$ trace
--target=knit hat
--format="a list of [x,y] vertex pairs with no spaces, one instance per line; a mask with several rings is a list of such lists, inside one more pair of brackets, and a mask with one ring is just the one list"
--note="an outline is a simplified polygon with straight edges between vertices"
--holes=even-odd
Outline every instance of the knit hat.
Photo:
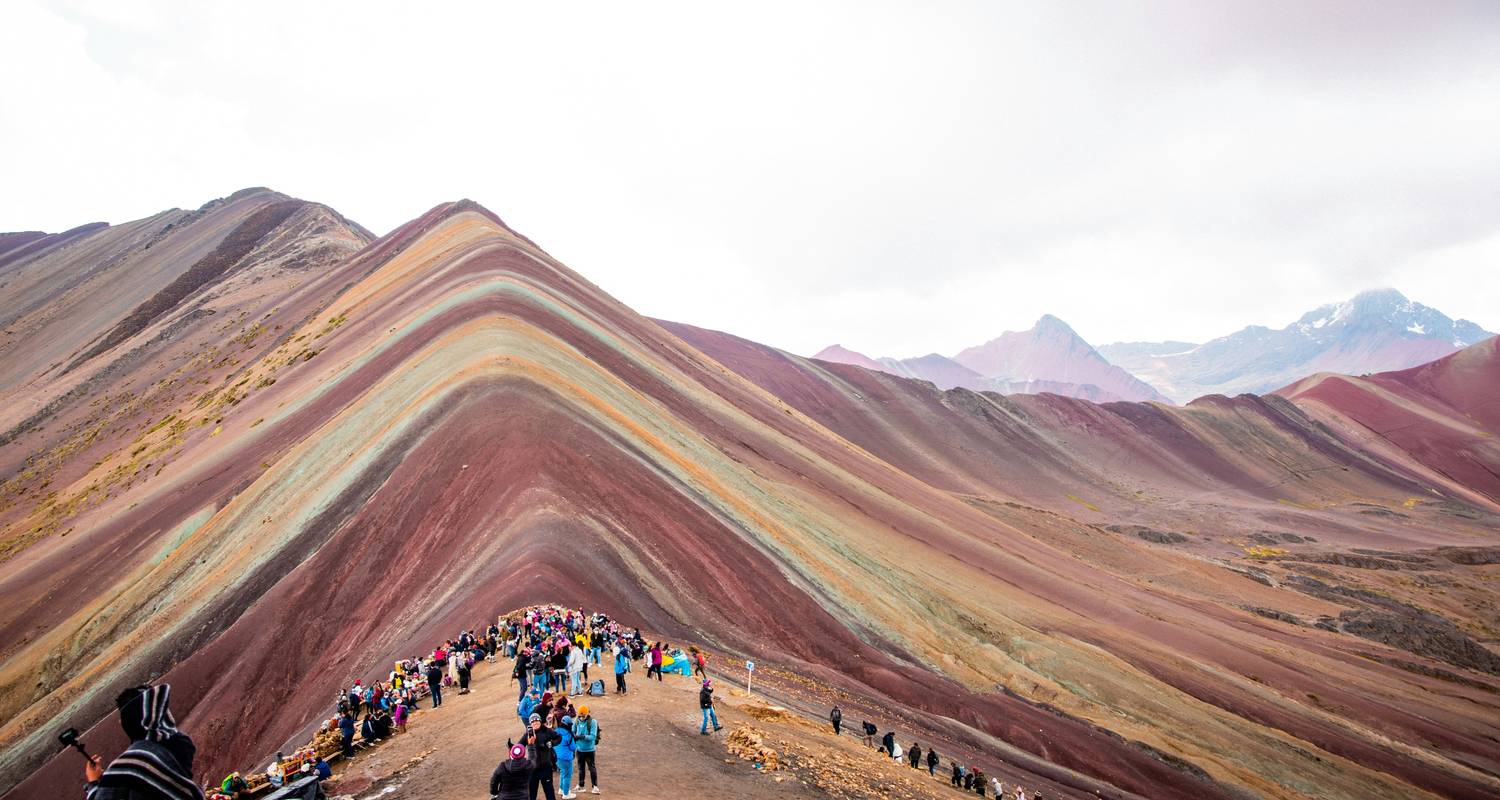
[[542,719],[541,715],[536,713],[532,713],[529,718],[529,722],[540,722]]
[[577,713],[581,716],[588,715],[589,713],[589,707],[585,705],[580,705],[577,709]]
[[524,745],[516,744],[510,748],[510,757],[515,760],[520,760],[525,758],[526,754],[526,749]]

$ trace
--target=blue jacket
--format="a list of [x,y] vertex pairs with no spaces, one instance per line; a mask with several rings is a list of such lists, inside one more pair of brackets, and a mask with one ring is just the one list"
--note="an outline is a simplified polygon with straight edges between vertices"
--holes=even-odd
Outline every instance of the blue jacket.
[[529,692],[520,702],[518,708],[518,714],[523,723],[528,721],[530,716],[539,704],[539,700],[535,699]]
[[630,661],[628,657],[622,652],[616,656],[615,663],[615,674],[621,674],[629,671]]
[[596,747],[598,732],[598,721],[592,718],[586,720],[580,719],[574,721],[571,731],[574,741],[574,750],[578,752],[594,752]]
[[560,725],[557,729],[560,739],[553,747],[554,757],[560,761],[570,761],[574,759],[574,738],[569,728]]

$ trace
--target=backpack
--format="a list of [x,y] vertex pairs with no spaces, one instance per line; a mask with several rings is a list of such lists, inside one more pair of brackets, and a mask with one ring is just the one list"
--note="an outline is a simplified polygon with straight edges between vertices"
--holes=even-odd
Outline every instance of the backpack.
[[587,693],[591,696],[603,696],[605,693],[605,685],[603,680],[599,679],[592,682]]

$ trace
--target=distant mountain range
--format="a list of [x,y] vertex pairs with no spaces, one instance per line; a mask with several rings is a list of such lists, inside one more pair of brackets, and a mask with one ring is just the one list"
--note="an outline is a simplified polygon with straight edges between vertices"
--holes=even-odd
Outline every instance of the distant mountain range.
[[822,360],[855,365],[903,377],[927,380],[943,389],[959,388],[1014,394],[1051,393],[1101,402],[1122,400],[1184,403],[1207,394],[1267,394],[1317,372],[1336,372],[1354,375],[1405,369],[1440,358],[1495,335],[1468,320],[1454,320],[1432,308],[1409,300],[1393,288],[1364,292],[1345,302],[1320,306],[1280,331],[1257,325],[1205,343],[1183,341],[1121,342],[1094,348],[1059,318],[1045,314],[1030,330],[1004,333],[987,343],[967,348],[950,357],[934,353],[915,358],[871,357],[836,344],[812,356]]
[[1183,402],[1208,394],[1269,393],[1314,373],[1335,372],[1355,375],[1403,369],[1435,360],[1495,335],[1467,320],[1454,320],[1435,309],[1410,300],[1392,288],[1364,292],[1345,302],[1320,306],[1279,331],[1256,325],[1202,344],[1180,341],[1115,343],[1098,348],[1105,358],[1153,385],[1175,401]]
[[835,344],[814,355],[817,359],[855,365],[903,377],[927,380],[943,389],[960,388],[1009,394],[1033,394],[1045,392],[1101,402],[1124,400],[1169,402],[1164,395],[1118,366],[1112,365],[1063,321],[1045,314],[1029,331],[1007,332],[988,342],[963,350],[951,358],[936,353],[909,359],[873,358]]

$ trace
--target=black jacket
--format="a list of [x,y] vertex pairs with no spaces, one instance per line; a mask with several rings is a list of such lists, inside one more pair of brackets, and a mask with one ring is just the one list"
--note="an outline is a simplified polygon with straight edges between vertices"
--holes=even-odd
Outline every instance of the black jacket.
[[712,688],[708,687],[704,687],[700,689],[699,699],[700,703],[700,708],[705,709],[713,708]]
[[427,668],[425,676],[429,686],[436,687],[441,686],[443,673],[441,668],[434,663]]
[[498,800],[529,800],[528,784],[531,773],[535,767],[535,760],[529,756],[523,760],[504,759],[493,772],[490,782],[490,794]]
[[539,730],[533,732],[528,725],[519,739],[519,743],[527,746],[535,761],[535,769],[550,771],[555,765],[555,756],[553,748],[561,739],[560,735],[554,730],[544,726]]

